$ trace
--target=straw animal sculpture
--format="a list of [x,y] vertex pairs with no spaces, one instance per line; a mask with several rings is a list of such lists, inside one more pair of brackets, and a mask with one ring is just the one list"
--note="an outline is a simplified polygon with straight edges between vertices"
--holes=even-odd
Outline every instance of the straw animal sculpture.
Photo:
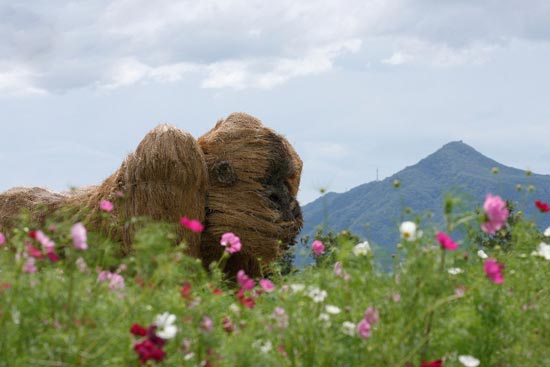
[[84,208],[93,214],[98,214],[100,200],[109,200],[116,204],[111,216],[118,223],[115,232],[96,219],[97,215],[87,215],[87,225],[94,227],[121,243],[122,253],[131,252],[134,228],[129,219],[143,215],[158,220],[175,223],[183,216],[201,221],[207,226],[202,233],[195,233],[178,225],[178,242],[182,240],[188,244],[188,255],[202,259],[205,266],[220,258],[224,248],[219,244],[222,233],[232,232],[241,238],[242,250],[230,258],[225,270],[232,275],[241,269],[252,275],[268,272],[270,264],[279,257],[292,245],[303,224],[300,207],[296,199],[300,181],[302,162],[288,141],[253,117],[243,113],[234,113],[224,120],[218,122],[213,129],[197,140],[186,132],[165,124],[158,126],[145,136],[134,153],[130,154],[116,172],[99,185],[86,187],[64,193],[57,193],[41,188],[14,188],[0,194],[0,231],[6,231],[16,225],[22,209],[28,209],[35,221],[43,224],[46,217],[62,209],[80,212]]

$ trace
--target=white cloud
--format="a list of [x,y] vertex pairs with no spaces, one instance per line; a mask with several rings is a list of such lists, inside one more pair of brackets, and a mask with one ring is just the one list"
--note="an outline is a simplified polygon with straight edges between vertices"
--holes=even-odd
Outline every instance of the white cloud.
[[391,65],[399,65],[407,63],[411,58],[408,54],[400,52],[396,52],[390,57],[386,59],[382,60],[383,63]]
[[230,61],[206,66],[210,75],[200,84],[204,88],[218,88],[229,87],[237,89],[252,88],[268,89],[281,84],[295,77],[318,74],[332,69],[334,59],[343,54],[357,52],[361,45],[361,40],[349,40],[314,49],[299,58],[281,58],[273,60],[262,60]]
[[467,46],[456,48],[451,47],[445,44],[432,43],[416,38],[406,38],[399,40],[398,45],[399,51],[394,52],[391,57],[382,60],[382,63],[394,66],[413,63],[417,64],[430,65],[436,67],[454,67],[466,65],[481,65],[491,60],[491,54],[501,46],[492,45],[488,45],[480,43],[474,43]]
[[200,66],[188,63],[178,63],[162,65],[155,67],[149,66],[133,58],[124,58],[126,59],[117,60],[113,66],[109,71],[105,81],[99,84],[107,88],[116,88],[120,87],[148,81],[167,82],[176,82],[182,79],[185,74],[199,70]]
[[34,80],[38,76],[30,70],[20,67],[16,67],[7,71],[0,71],[0,96],[19,96],[40,95],[48,93],[34,84]]

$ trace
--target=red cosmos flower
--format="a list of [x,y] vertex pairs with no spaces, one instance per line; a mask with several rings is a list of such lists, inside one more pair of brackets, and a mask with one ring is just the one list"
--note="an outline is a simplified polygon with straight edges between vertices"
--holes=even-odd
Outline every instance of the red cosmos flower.
[[230,317],[226,316],[225,316],[222,321],[222,328],[228,333],[230,333],[234,331],[234,326],[232,321]]
[[186,282],[185,281],[181,289],[181,294],[184,299],[191,300],[192,298],[191,293],[192,287],[190,283]]
[[223,293],[224,292],[220,289],[216,288],[212,286],[211,285],[212,293],[215,295],[222,295]]
[[160,347],[164,346],[166,344],[166,340],[156,335],[155,330],[156,332],[157,326],[153,324],[148,328],[147,333],[148,340]]
[[423,361],[421,364],[421,367],[442,367],[443,365],[443,361],[441,360],[436,360],[434,361],[427,362]]
[[54,262],[58,262],[60,260],[58,256],[52,251],[47,253],[47,257],[51,260],[50,261]]
[[164,359],[166,355],[164,351],[158,346],[150,340],[145,340],[144,342],[138,343],[134,345],[134,350],[138,353],[140,362],[143,364],[150,360],[154,360],[160,363]]
[[31,257],[37,258],[39,259],[44,257],[44,256],[41,251],[33,246],[29,243],[27,245],[27,251],[28,255],[33,256]]
[[255,300],[251,297],[245,297],[244,290],[242,289],[238,291],[237,296],[239,301],[244,307],[249,308],[251,309],[255,307]]
[[131,333],[136,336],[146,336],[148,331],[147,329],[136,323],[134,324],[133,324],[130,330]]
[[539,200],[538,199],[535,203],[536,207],[543,213],[550,212],[550,205],[547,203],[543,202]]

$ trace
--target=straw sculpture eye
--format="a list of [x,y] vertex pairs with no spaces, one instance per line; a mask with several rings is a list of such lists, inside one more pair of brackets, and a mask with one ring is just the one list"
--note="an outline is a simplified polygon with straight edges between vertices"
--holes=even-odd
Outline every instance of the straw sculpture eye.
[[213,164],[210,170],[211,177],[214,177],[218,182],[224,186],[233,186],[236,182],[238,178],[233,168],[233,167],[229,161],[220,161]]

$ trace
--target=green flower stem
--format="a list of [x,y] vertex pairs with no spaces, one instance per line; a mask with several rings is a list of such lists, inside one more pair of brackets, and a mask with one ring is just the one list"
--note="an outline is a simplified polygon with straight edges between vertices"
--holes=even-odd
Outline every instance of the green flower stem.
[[223,271],[226,265],[229,258],[230,258],[231,254],[226,251],[223,251],[223,253],[220,259],[217,264],[218,269],[221,271]]

